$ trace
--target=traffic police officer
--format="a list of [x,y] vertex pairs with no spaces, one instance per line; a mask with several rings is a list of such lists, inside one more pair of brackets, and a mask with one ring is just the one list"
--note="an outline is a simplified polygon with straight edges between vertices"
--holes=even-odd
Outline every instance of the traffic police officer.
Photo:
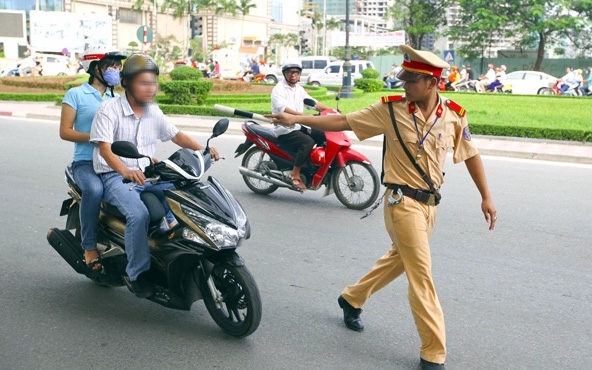
[[422,369],[444,369],[446,353],[444,318],[432,279],[430,250],[428,241],[435,223],[440,187],[444,181],[442,172],[448,149],[453,148],[453,163],[464,162],[482,198],[481,208],[490,230],[494,229],[497,212],[489,191],[481,158],[472,141],[464,109],[454,102],[439,95],[437,88],[443,69],[450,67],[447,63],[432,53],[400,45],[405,60],[397,77],[404,81],[405,96],[389,96],[363,110],[345,115],[319,116],[294,116],[284,113],[269,115],[273,123],[290,124],[300,123],[325,131],[352,130],[360,140],[379,135],[385,135],[384,175],[383,182],[388,186],[385,195],[384,216],[386,227],[392,242],[390,250],[376,262],[369,272],[356,283],[345,288],[337,300],[344,313],[344,322],[348,328],[358,331],[364,329],[360,319],[361,307],[371,295],[405,272],[408,280],[408,299],[421,341],[420,362]]

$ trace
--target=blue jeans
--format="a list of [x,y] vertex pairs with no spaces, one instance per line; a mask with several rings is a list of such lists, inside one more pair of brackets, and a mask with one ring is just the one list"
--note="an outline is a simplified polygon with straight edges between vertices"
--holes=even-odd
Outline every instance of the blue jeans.
[[[131,281],[135,281],[140,274],[150,269],[150,254],[147,235],[150,219],[148,211],[146,207],[140,198],[140,193],[144,191],[148,191],[157,195],[165,205],[164,194],[164,189],[174,189],[173,185],[169,183],[162,183],[155,185],[147,183],[143,186],[135,186],[131,192],[129,188],[135,184],[131,183],[123,183],[123,177],[115,172],[109,172],[101,175],[104,188],[104,197],[105,201],[114,206],[125,216],[126,220],[125,235],[124,233],[125,246],[128,262],[126,268],[126,272]],[[169,210],[168,206],[164,209]]]
[[99,217],[100,206],[103,195],[103,184],[100,177],[94,172],[92,160],[84,160],[82,161],[76,161],[72,163],[72,170],[74,179],[82,191],[82,198],[80,204],[80,220],[81,226],[82,248],[85,250],[97,250],[97,232]]

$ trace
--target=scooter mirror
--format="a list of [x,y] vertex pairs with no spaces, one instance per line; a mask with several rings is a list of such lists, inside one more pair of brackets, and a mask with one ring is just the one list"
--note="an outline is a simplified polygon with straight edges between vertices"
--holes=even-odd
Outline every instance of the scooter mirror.
[[229,124],[229,120],[225,118],[221,119],[214,125],[213,130],[212,137],[216,137],[221,135],[227,131]]
[[137,147],[133,143],[126,141],[117,141],[112,143],[111,148],[112,152],[117,155],[121,157],[128,158],[135,158],[137,159],[146,157],[138,152]]
[[309,98],[305,98],[303,101],[305,106],[313,107],[313,109],[316,105],[316,101],[312,99]]

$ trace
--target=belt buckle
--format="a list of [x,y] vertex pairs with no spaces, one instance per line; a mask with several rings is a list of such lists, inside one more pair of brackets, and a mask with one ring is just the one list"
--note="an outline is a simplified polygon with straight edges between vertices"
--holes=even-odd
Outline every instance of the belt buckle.
[[428,200],[426,204],[430,206],[435,206],[436,204],[435,200],[435,196],[434,194],[430,194]]

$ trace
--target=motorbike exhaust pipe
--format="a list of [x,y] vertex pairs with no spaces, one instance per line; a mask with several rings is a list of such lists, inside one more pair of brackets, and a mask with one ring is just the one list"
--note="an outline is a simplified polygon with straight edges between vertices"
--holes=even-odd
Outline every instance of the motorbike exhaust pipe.
[[251,170],[247,168],[240,166],[239,169],[240,174],[246,176],[255,178],[259,180],[265,181],[281,187],[291,187],[290,185],[280,180],[270,177],[264,176],[257,172]]

